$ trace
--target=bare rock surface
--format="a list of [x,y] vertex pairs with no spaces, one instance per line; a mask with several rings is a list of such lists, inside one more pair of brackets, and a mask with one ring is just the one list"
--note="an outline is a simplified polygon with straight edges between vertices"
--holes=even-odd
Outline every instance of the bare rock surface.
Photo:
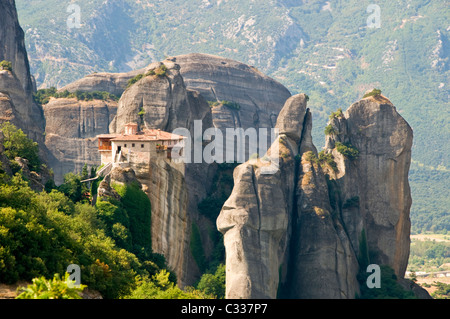
[[[288,99],[277,121],[277,126],[280,130],[279,145],[279,171],[271,175],[260,175],[260,161],[250,161],[239,166],[234,173],[235,186],[231,195],[226,202],[217,221],[217,228],[223,233],[227,259],[226,298],[339,298],[343,299],[354,298],[359,292],[358,272],[363,264],[361,254],[367,244],[369,262],[392,267],[401,280],[404,276],[409,254],[409,210],[411,203],[408,174],[411,157],[412,130],[390,102],[385,97],[373,97],[364,99],[354,104],[345,112],[329,121],[337,131],[327,137],[325,153],[332,154],[336,169],[319,157],[311,139],[312,116],[306,106],[305,95],[297,95]],[[357,150],[358,156],[353,157],[340,148],[344,144]]]

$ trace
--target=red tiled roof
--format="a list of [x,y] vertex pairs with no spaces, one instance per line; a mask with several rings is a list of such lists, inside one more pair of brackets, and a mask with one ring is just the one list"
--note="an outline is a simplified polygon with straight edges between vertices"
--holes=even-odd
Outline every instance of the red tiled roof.
[[144,130],[133,135],[126,135],[122,134],[113,136],[112,141],[152,141],[173,140],[180,140],[185,138],[185,137],[178,135],[159,130],[155,129],[144,129]]

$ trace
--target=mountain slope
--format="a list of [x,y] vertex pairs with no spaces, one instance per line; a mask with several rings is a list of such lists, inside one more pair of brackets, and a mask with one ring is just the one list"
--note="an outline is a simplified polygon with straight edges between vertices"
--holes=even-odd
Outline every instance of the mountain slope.
[[[432,215],[434,222],[442,216],[448,215],[449,198],[439,190],[446,189],[448,183],[450,143],[448,88],[449,78],[449,2],[444,0],[433,1],[422,0],[376,1],[380,9],[381,28],[367,28],[367,19],[374,13],[366,11],[372,1],[341,0],[337,1],[303,1],[281,0],[276,1],[204,0],[181,1],[79,0],[81,28],[68,29],[67,21],[73,13],[67,12],[69,1],[17,0],[20,22],[26,32],[26,39],[32,71],[39,86],[62,86],[93,72],[110,71],[121,72],[146,66],[152,61],[161,61],[164,57],[196,52],[214,54],[238,60],[254,66],[284,84],[293,94],[305,92],[310,96],[310,105],[314,119],[313,135],[316,146],[323,146],[323,130],[330,112],[359,100],[368,88],[379,87],[397,107],[399,112],[414,129],[413,169],[411,173],[413,230],[427,229],[413,222],[424,219],[424,214]],[[450,222],[441,222],[437,230],[449,228]]]

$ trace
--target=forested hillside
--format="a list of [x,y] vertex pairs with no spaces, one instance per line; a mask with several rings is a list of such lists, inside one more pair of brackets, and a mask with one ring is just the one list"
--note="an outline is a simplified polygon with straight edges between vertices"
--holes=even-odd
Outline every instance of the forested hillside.
[[[167,266],[165,257],[152,251],[150,230],[151,216],[151,205],[148,197],[137,184],[112,185],[119,198],[96,197],[98,181],[88,184],[80,182],[95,175],[96,168],[84,168],[81,174],[68,173],[63,184],[56,187],[51,177],[53,173],[39,160],[37,144],[28,138],[23,131],[6,122],[0,129],[0,283],[34,282],[19,298],[79,298],[78,293],[66,288],[67,282],[61,282],[69,264],[77,264],[80,268],[82,289],[98,293],[104,298],[162,299],[183,298],[212,298],[224,296],[224,266],[219,266],[215,274],[205,274],[197,284],[197,290],[190,286],[183,289],[177,287],[177,276]],[[36,182],[45,173],[48,177],[45,185]],[[94,197],[98,198],[94,205]]]
[[97,0],[78,0],[80,26],[69,28],[67,23],[77,12],[68,7],[71,1],[47,0],[16,0],[20,22],[26,33],[26,41],[32,68],[38,87],[62,86],[90,73],[103,71],[116,72],[139,68],[164,57],[194,52],[211,53],[235,59],[254,66],[283,83],[293,94],[303,92],[308,94],[314,119],[314,143],[323,147],[325,126],[329,114],[340,107],[344,109],[361,97],[367,89],[377,87],[390,99],[414,130],[413,162],[410,177],[413,200],[411,216],[414,231],[450,229],[449,207],[450,201],[446,191],[450,172],[449,153],[450,122],[449,105],[449,23],[450,7],[448,1],[410,0],[378,1],[380,27],[370,28],[367,21],[377,12],[366,9],[374,2],[369,0],[309,1],[279,0],[264,1],[220,0],[167,1]]

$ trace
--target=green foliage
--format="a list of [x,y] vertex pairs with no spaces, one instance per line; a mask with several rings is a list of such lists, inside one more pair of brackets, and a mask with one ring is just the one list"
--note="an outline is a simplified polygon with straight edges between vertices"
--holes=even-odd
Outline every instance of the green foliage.
[[5,70],[12,72],[12,63],[9,61],[4,60],[0,62],[0,69]]
[[203,274],[196,288],[201,291],[207,295],[212,295],[219,299],[223,299],[225,296],[225,291],[226,269],[224,264],[220,264],[217,268],[214,274],[210,273]]
[[365,230],[364,228],[361,232],[359,240],[359,249],[358,260],[360,267],[360,269],[366,269],[369,264],[370,260],[369,259],[369,251]]
[[[30,281],[34,278],[44,277],[48,278],[57,273],[63,274],[69,264],[78,264],[81,268],[81,281],[91,289],[99,291],[106,298],[117,298],[128,294],[135,289],[137,283],[135,279],[137,275],[148,276],[156,273],[166,267],[164,258],[156,254],[151,255],[140,253],[140,257],[119,246],[107,233],[116,239],[124,237],[124,230],[117,221],[124,219],[123,215],[105,216],[106,208],[102,207],[99,209],[86,203],[74,202],[58,190],[39,193],[34,192],[22,178],[20,173],[0,184],[0,283],[14,283],[19,280]],[[110,222],[111,228],[106,226],[109,217],[117,219]],[[176,282],[176,277],[170,272],[172,282]],[[134,198],[128,195],[124,198]]]
[[[141,52],[139,59],[144,65],[171,56],[188,52],[203,52],[238,60],[253,66],[285,85],[292,94],[307,92],[311,99],[309,105],[314,117],[313,137],[318,149],[324,146],[323,132],[329,113],[339,107],[348,106],[360,99],[366,90],[379,86],[414,129],[413,160],[430,165],[449,167],[450,143],[441,143],[449,140],[448,88],[439,84],[448,82],[448,19],[441,9],[446,8],[443,0],[382,1],[382,29],[371,29],[366,27],[368,1],[336,1],[329,4],[324,1],[261,1],[257,3],[230,1],[198,11],[197,2],[179,0],[155,2],[153,6],[144,7],[140,2],[128,1],[130,10],[116,10],[105,20],[98,9],[104,0],[76,0],[85,12],[92,12],[92,18],[103,20],[109,36],[101,37],[96,36],[101,29],[86,37],[73,37],[66,24],[67,13],[58,0],[35,1],[15,0],[22,24],[29,26],[27,34],[32,73],[37,75],[37,86],[57,85],[61,87],[97,70],[108,72],[124,72],[123,66],[135,52]],[[411,212],[413,227],[416,231],[428,230],[435,225],[440,229],[449,228],[448,197],[441,195],[446,188],[448,176],[417,167],[412,177],[413,204]],[[252,27],[255,41],[249,42],[247,32],[232,33],[232,28],[241,16],[258,17]],[[295,32],[292,41],[283,36],[287,15],[302,32]],[[188,24],[178,18],[174,8],[179,8]],[[41,47],[46,47],[47,59],[39,59]],[[274,34],[282,35],[271,41],[263,41]],[[125,27],[117,29],[118,21]],[[142,50],[150,45],[152,49]],[[416,107],[432,105],[435,107]]]
[[210,107],[212,108],[220,105],[221,103],[217,101],[207,101]]
[[440,242],[429,240],[413,240],[410,247],[410,255],[408,265],[408,271],[416,271],[434,272],[444,270],[448,269],[441,266],[450,263],[450,242]]
[[[41,162],[39,158],[39,151],[38,144],[32,140],[28,138],[26,134],[20,129],[8,122],[4,122],[0,127],[0,129],[3,133],[4,137],[3,145],[5,149],[5,154],[11,162],[17,157],[21,157],[28,160],[28,165],[30,170],[38,172],[40,171]],[[13,171],[18,169],[13,168]]]
[[435,299],[450,299],[450,284],[448,284],[440,282],[436,282],[432,285],[436,287],[436,290],[430,295]]
[[140,112],[139,110],[138,115],[142,118],[146,113],[143,107],[141,107]]
[[313,151],[307,151],[309,152],[305,152],[304,155],[305,160],[312,163],[319,164],[319,158],[315,155]]
[[61,279],[59,274],[54,275],[53,279],[48,280],[43,277],[35,278],[32,280],[32,284],[27,286],[26,288],[23,288],[19,291],[23,291],[15,299],[82,299],[80,294],[86,287],[85,285],[81,285],[78,287],[69,287],[69,280],[67,272],[64,280]]
[[382,91],[378,89],[374,89],[370,92],[367,93],[362,97],[365,98],[372,96],[377,96],[381,95]]
[[330,120],[335,118],[339,118],[343,117],[343,113],[342,108],[340,108],[336,111],[331,113],[331,115],[329,117]]
[[334,159],[334,156],[330,153],[326,153],[323,149],[320,153],[319,151],[318,158],[319,162],[322,166],[327,165],[328,165],[335,171],[337,171],[338,170],[337,165]]
[[139,74],[132,78],[133,79],[128,80],[127,87],[128,88],[130,87],[136,83],[143,78],[144,78],[145,75],[143,74]]
[[358,280],[360,283],[360,291],[361,293],[359,297],[361,299],[417,299],[412,291],[407,291],[397,282],[397,278],[393,269],[385,265],[380,265],[381,273],[381,288],[368,288],[366,282],[369,275],[370,277],[370,273],[366,273],[365,270],[360,272],[358,276]]
[[207,264],[206,260],[202,243],[200,231],[198,225],[194,223],[193,222],[191,226],[190,245],[190,250],[193,257],[196,262],[197,265],[202,273],[206,270]]
[[359,156],[359,151],[353,146],[349,143],[344,143],[336,142],[336,147],[337,151],[343,155],[347,158],[351,160],[356,160]]
[[71,173],[69,173],[64,176],[64,183],[58,187],[58,190],[64,194],[74,202],[78,202],[83,200],[85,198],[84,194],[87,190],[85,184],[81,183],[81,176],[77,174]]
[[170,279],[170,274],[166,270],[162,270],[154,275],[150,280],[146,279],[140,281],[136,289],[123,298],[127,299],[212,299],[213,297],[191,287],[187,287],[183,290],[176,286]]
[[450,196],[448,196],[448,188],[447,184],[450,179],[450,171],[437,169],[432,167],[421,167],[421,163],[413,162],[411,166],[409,177],[413,202],[411,209],[411,213],[412,233],[426,233],[424,232],[441,233],[450,230],[450,215],[447,208],[450,207]]
[[337,132],[331,124],[327,125],[324,131],[325,135],[336,135],[337,133]]
[[161,66],[154,70],[155,74],[160,77],[162,77],[166,75],[168,69],[167,68],[163,63]]
[[146,254],[151,254],[151,204],[149,198],[141,189],[137,182],[134,182],[129,184],[120,184],[114,183],[111,185],[121,197],[120,203],[124,211],[126,211],[129,219],[128,226],[126,222],[122,223],[123,219],[118,221],[123,225],[129,228],[133,243],[133,252],[138,254],[142,251]]
[[222,103],[221,104],[232,109],[236,110],[240,110],[241,106],[237,103],[229,101],[224,100],[220,102]]
[[41,89],[34,93],[33,96],[35,102],[40,105],[44,105],[48,103],[51,97],[58,98],[75,98],[79,101],[85,101],[100,100],[104,101],[111,100],[118,101],[119,97],[111,93],[104,91],[95,91],[89,92],[77,91],[72,93],[67,90],[61,92],[57,92],[57,89],[54,87],[46,89]]

